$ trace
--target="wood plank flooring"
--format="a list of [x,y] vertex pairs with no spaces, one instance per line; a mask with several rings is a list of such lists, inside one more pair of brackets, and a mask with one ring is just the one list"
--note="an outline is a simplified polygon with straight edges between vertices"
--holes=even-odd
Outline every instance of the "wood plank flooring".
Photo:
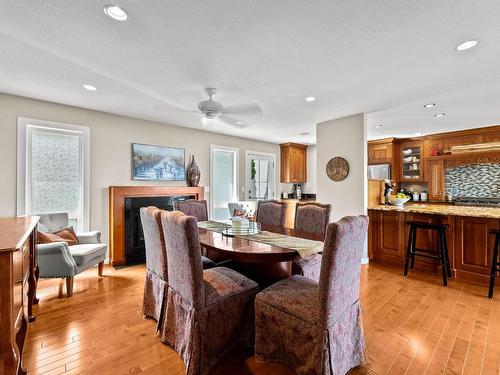
[[[364,326],[367,344],[367,364],[350,372],[357,374],[500,374],[500,289],[493,300],[486,298],[487,290],[483,287],[451,280],[447,288],[442,287],[440,276],[413,271],[407,279],[401,275],[403,270],[372,264],[363,268],[361,286]],[[24,352],[24,362],[29,375],[124,374],[158,374],[179,375],[184,373],[183,363],[172,349],[161,343],[154,333],[156,323],[142,318],[141,309],[144,275],[144,266],[136,266],[117,270],[106,266],[104,278],[97,277],[97,268],[75,277],[74,295],[70,298],[63,297],[64,288],[61,280],[40,280],[39,287],[40,305],[36,308],[37,320],[30,325]],[[265,364],[256,362],[251,354],[236,350],[225,357],[213,370],[212,374],[230,374],[289,375],[294,374],[282,364]]]

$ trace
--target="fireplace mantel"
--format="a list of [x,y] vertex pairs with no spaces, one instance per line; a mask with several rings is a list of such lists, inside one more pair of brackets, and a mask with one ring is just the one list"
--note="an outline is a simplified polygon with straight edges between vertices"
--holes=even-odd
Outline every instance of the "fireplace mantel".
[[161,186],[109,186],[109,244],[111,264],[114,266],[125,265],[125,240],[124,235],[125,213],[124,203],[126,197],[143,197],[162,196],[185,195],[194,195],[199,200],[204,198],[204,187]]

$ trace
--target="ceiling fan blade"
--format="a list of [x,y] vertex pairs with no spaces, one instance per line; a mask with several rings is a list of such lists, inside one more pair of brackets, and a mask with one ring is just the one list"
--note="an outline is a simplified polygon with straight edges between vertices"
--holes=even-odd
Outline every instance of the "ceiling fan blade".
[[223,113],[225,114],[234,115],[244,116],[245,115],[262,115],[262,110],[258,105],[254,104],[245,104],[243,105],[236,105],[232,106],[224,107]]
[[229,125],[236,128],[242,129],[247,127],[248,125],[242,121],[240,121],[230,116],[224,115],[223,113],[218,119],[225,124]]

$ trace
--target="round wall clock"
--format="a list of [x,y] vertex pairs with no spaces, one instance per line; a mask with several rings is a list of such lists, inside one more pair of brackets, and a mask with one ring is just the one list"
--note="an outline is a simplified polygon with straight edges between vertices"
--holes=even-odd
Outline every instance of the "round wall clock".
[[326,168],[326,172],[329,178],[334,181],[342,181],[348,176],[349,172],[349,165],[346,159],[339,157],[333,157],[327,164]]

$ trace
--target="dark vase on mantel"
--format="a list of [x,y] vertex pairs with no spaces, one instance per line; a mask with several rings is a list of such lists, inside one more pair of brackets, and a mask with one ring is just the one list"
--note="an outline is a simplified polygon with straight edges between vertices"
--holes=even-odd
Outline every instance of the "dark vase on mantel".
[[187,182],[188,186],[193,187],[197,187],[199,183],[201,175],[201,174],[200,170],[196,163],[194,155],[192,155],[192,159],[187,169],[186,175],[187,177]]

